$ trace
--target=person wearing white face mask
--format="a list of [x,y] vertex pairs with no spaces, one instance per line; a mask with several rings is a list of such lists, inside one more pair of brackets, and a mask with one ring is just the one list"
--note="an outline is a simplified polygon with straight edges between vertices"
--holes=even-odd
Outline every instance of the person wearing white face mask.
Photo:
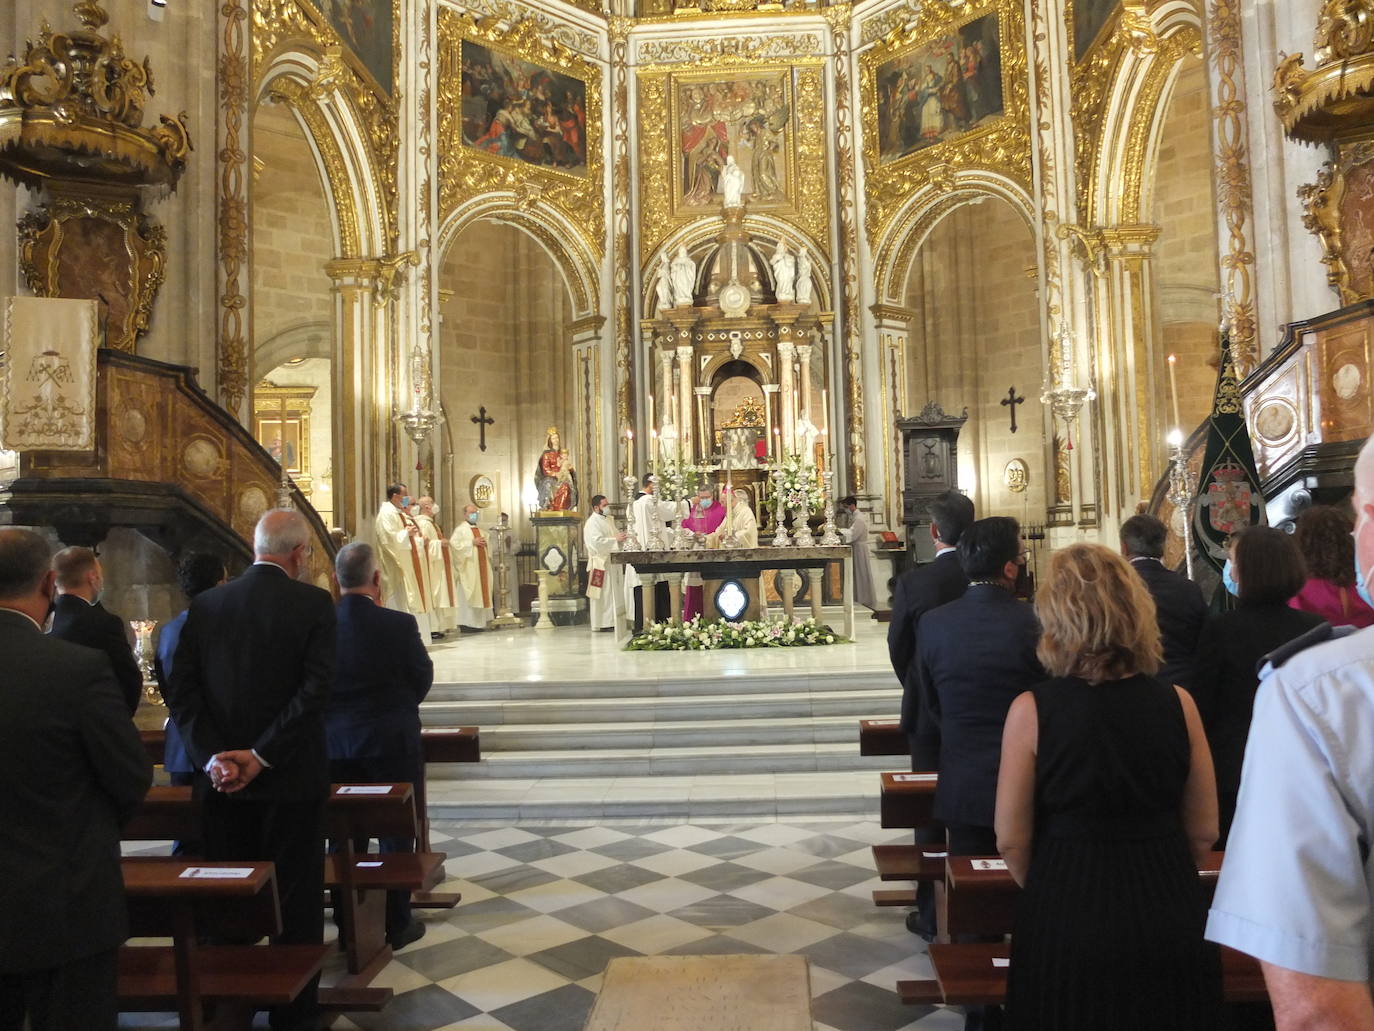
[[469,504],[464,507],[463,519],[455,528],[449,539],[452,552],[457,599],[457,622],[461,627],[471,629],[484,629],[493,617],[492,604],[492,576],[487,540],[478,526],[479,513],[475,505]]
[[[1333,629],[1326,623],[1267,655],[1255,701],[1234,823],[1207,928],[1207,938],[1260,959],[1278,1031],[1327,1031],[1374,1027],[1374,855],[1369,846],[1374,819],[1374,630]],[[1368,602],[1370,577],[1374,575],[1374,441],[1366,441],[1356,462],[1354,484],[1356,587]],[[1242,561],[1236,577],[1244,590],[1247,572]]]
[[103,607],[100,601],[104,586],[103,569],[94,552],[86,547],[69,547],[58,552],[52,560],[58,591],[51,630],[52,635],[69,642],[97,649],[107,655],[131,715],[137,708],[141,697],[143,676],[134,658],[123,619]]
[[375,519],[377,550],[382,569],[384,606],[415,615],[423,641],[431,640],[430,610],[432,606],[429,585],[429,562],[423,533],[412,513],[412,500],[404,483],[394,483],[387,487],[386,498]]

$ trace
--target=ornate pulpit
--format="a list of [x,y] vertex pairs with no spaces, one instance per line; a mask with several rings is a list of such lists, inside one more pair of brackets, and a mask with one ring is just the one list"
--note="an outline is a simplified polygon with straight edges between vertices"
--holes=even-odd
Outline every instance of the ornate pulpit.
[[967,419],[967,409],[959,416],[948,415],[938,403],[931,400],[917,416],[896,419],[896,427],[901,437],[903,478],[902,509],[910,559],[917,563],[933,559],[933,550],[927,529],[931,522],[929,507],[934,498],[947,491],[958,489],[957,444],[960,431]]

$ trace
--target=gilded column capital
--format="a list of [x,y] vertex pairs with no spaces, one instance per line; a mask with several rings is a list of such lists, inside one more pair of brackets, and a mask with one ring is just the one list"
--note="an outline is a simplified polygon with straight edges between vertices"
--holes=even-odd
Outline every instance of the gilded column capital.
[[575,343],[588,337],[598,334],[607,321],[606,317],[598,314],[593,314],[574,320],[570,326]]
[[915,313],[912,309],[892,304],[877,303],[870,306],[870,311],[874,317],[876,326],[879,330],[888,329],[906,329],[911,321],[915,317]]
[[1162,232],[1162,227],[1150,224],[1132,224],[1105,227],[1100,230],[1100,238],[1109,258],[1114,259],[1127,256],[1147,256],[1151,254],[1153,246],[1158,240]]
[[379,275],[380,263],[376,258],[338,258],[325,263],[324,270],[337,286],[375,286]]

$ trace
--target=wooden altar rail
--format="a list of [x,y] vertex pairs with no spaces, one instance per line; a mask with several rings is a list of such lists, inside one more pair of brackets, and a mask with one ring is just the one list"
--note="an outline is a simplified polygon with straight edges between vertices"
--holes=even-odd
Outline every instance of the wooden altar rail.
[[[246,563],[252,559],[251,541],[257,517],[276,504],[281,472],[279,464],[232,415],[217,404],[197,385],[193,369],[107,349],[98,350],[96,449],[89,452],[34,451],[19,454],[19,478],[0,486],[0,525],[52,525],[66,544],[97,544],[116,526],[137,529],[175,555],[189,544],[219,552],[232,561]],[[322,520],[293,483],[290,497],[309,525],[313,539],[310,580],[329,586],[334,548]]]

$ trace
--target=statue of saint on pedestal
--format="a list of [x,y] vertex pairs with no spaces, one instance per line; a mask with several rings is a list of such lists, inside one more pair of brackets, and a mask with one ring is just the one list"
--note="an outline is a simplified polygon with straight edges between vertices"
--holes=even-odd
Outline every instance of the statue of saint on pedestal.
[[658,313],[661,315],[665,310],[673,307],[673,298],[672,275],[669,256],[665,253],[660,256],[658,275],[658,280],[656,285]]
[[796,272],[795,299],[798,304],[807,305],[811,304],[813,287],[812,276],[812,266],[808,251],[804,245],[799,248],[797,257]]
[[694,299],[696,265],[690,257],[685,244],[679,246],[678,253],[671,263],[671,283],[674,302],[677,307],[692,306]]
[[795,298],[796,259],[791,253],[785,240],[779,240],[777,247],[770,261],[774,277],[774,291],[778,302],[792,302]]
[[724,198],[723,205],[726,209],[737,208],[743,205],[744,174],[742,170],[736,162],[732,154],[726,157],[725,164],[720,173],[720,187]]
[[568,451],[562,448],[560,435],[556,426],[550,426],[547,431],[546,446],[538,461],[535,472],[535,480],[539,510],[544,511],[573,511],[576,507],[578,498],[576,476]]

